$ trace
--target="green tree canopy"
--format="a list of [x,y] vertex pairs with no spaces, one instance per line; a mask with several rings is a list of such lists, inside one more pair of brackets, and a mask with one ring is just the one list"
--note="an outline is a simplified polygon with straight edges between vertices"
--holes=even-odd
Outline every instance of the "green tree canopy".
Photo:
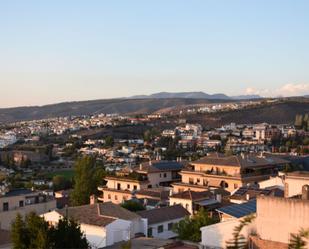
[[89,156],[85,156],[78,159],[75,164],[74,171],[75,171],[74,178],[74,182],[75,182],[72,194],[72,204],[76,206],[89,204],[89,199],[91,195],[97,193],[97,188],[103,180],[103,177],[107,174],[102,167],[98,167],[96,163],[96,158]]
[[178,223],[175,224],[173,229],[180,239],[187,240],[195,242],[197,242],[201,241],[201,235],[200,228],[209,225],[217,223],[219,221],[215,218],[212,218],[207,211],[202,208],[192,217],[193,218],[187,217]]
[[132,200],[127,200],[129,201],[124,202],[121,206],[126,209],[130,211],[135,212],[145,210],[145,208],[140,202]]
[[64,218],[59,220],[58,226],[51,226],[41,217],[32,212],[27,215],[24,220],[20,214],[18,214],[12,224],[11,231],[11,236],[13,245],[13,249],[55,249],[64,248],[68,249],[79,248],[87,249],[89,246],[84,234],[81,232],[80,227],[75,221]]

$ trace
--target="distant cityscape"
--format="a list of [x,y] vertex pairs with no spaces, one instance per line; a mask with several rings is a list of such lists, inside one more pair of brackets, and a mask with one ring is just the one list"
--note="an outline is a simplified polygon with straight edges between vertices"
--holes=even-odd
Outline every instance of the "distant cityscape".
[[[297,114],[293,123],[279,124],[261,123],[255,124],[245,123],[241,124],[233,123],[211,128],[198,123],[190,123],[185,119],[186,115],[197,115],[205,113],[235,112],[239,110],[264,105],[266,101],[254,100],[235,103],[216,103],[199,106],[171,109],[160,113],[128,115],[102,113],[93,115],[71,116],[2,124],[0,132],[0,214],[3,237],[11,230],[11,225],[17,213],[27,215],[32,209],[47,222],[56,225],[59,219],[68,215],[79,223],[84,234],[92,248],[100,248],[115,245],[120,242],[128,240],[141,248],[148,242],[140,238],[139,234],[156,240],[151,243],[160,243],[164,246],[186,246],[190,248],[224,248],[229,240],[233,245],[233,233],[239,222],[247,217],[256,217],[240,233],[259,249],[265,242],[269,248],[289,248],[290,236],[302,227],[309,226],[307,216],[309,212],[309,115]],[[182,233],[186,221],[193,223],[202,215],[209,215],[209,221],[198,227],[195,237]],[[82,168],[87,169],[84,174],[94,170],[89,179],[80,180]],[[87,188],[87,181],[96,182],[91,189],[82,194],[80,188]],[[274,230],[265,228],[266,224],[279,224],[280,228]],[[260,236],[253,235],[251,231],[253,226]],[[175,238],[193,242],[173,242]],[[96,172],[100,172],[100,179],[93,178]],[[118,236],[113,235],[116,228]],[[290,220],[297,221],[291,225]],[[98,230],[93,232],[91,226]]]

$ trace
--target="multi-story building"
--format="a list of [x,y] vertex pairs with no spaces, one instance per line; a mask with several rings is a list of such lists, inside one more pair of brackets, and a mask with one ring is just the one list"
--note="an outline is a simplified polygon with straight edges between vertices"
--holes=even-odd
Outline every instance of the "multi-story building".
[[260,181],[267,179],[271,176],[276,176],[279,169],[289,161],[273,157],[261,155],[259,156],[251,154],[245,154],[234,156],[226,156],[218,153],[214,153],[191,163],[193,167],[188,167],[182,170],[180,174],[182,177],[182,182],[173,184],[174,193],[176,193],[190,189],[194,191],[204,191],[210,188],[223,188],[228,191],[231,192],[242,186],[251,185],[255,185]]
[[45,194],[41,192],[29,190],[30,189],[20,189],[14,190],[8,192],[0,197],[0,229],[9,230],[11,226],[11,222],[16,218],[17,213],[24,215],[32,211],[37,212],[35,213],[40,214],[56,209],[56,201],[54,197]]
[[141,190],[161,187],[166,186],[170,186],[171,183],[179,181],[181,180],[179,173],[183,167],[184,164],[182,162],[170,161],[151,161],[149,162],[143,163],[129,171],[125,172],[125,171],[120,172],[115,176],[111,177],[111,176],[104,178],[107,182],[106,186],[102,187],[99,187],[99,191],[102,191],[103,194],[99,197],[99,201],[108,202],[110,201],[117,204],[121,203],[132,198],[137,192]]

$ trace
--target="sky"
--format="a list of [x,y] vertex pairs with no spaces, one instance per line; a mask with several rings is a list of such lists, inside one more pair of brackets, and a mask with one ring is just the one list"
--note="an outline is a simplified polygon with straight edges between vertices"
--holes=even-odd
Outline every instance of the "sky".
[[263,96],[287,96],[309,94],[309,1],[305,0],[241,0],[139,0],[91,0],[87,1],[73,0],[0,0],[0,108],[13,106],[38,105],[76,100],[112,98],[159,92],[203,91],[207,93],[224,93],[229,95],[252,94],[259,94]]

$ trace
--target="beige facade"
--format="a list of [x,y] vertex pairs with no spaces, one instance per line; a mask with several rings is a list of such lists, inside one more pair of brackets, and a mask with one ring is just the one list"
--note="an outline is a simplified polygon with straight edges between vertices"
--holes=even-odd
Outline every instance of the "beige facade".
[[178,184],[173,185],[174,187],[174,191],[175,193],[188,190],[189,189],[196,191],[205,191],[205,188],[210,187],[220,188],[221,187],[230,192],[231,192],[246,184],[252,182],[243,180],[239,177],[233,177],[225,175],[217,175],[207,174],[203,172],[195,171],[188,171],[184,170],[181,172],[182,180],[182,185],[176,185]]
[[176,205],[180,204],[181,205],[191,214],[195,213],[194,212],[193,207],[193,201],[189,199],[185,199],[170,197],[170,206]]
[[10,230],[12,221],[16,218],[17,213],[21,214],[23,216],[33,211],[38,214],[42,214],[46,212],[49,212],[56,209],[56,200],[51,200],[46,202],[29,205],[11,210],[10,211],[0,212],[0,229],[6,230]]
[[257,213],[256,226],[259,237],[264,240],[274,241],[284,243],[288,243],[291,237],[291,233],[298,233],[301,228],[309,229],[309,200],[293,199],[280,198],[270,197],[258,197],[257,206]]
[[101,196],[99,196],[98,200],[102,202],[112,202],[115,204],[120,204],[123,202],[132,198],[134,193],[139,190],[148,188],[149,182],[150,181],[142,181],[131,179],[124,177],[108,177],[105,179],[107,183],[105,187],[99,187],[98,190],[103,192]]
[[288,173],[285,177],[285,197],[290,197],[303,194],[302,193],[302,187],[305,185],[309,185],[309,173],[294,172],[292,173]]

